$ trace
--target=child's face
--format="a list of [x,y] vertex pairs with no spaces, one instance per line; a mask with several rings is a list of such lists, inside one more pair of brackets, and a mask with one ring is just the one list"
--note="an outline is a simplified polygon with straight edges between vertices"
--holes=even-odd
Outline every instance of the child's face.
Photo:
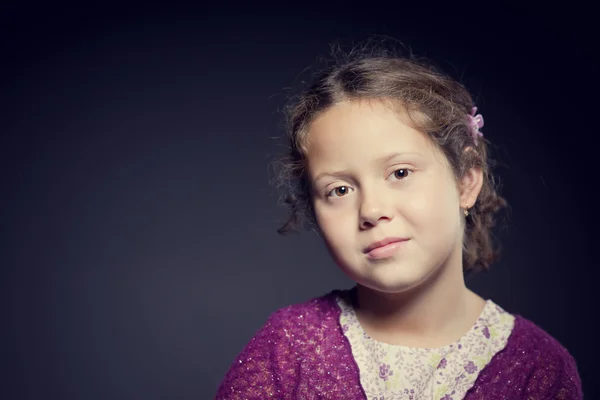
[[[313,185],[313,202],[317,221],[331,253],[338,264],[353,280],[372,289],[390,293],[402,292],[418,285],[449,260],[453,263],[462,262],[462,229],[458,187],[445,157],[429,140],[426,136],[403,123],[394,111],[377,102],[343,102],[323,113],[311,124],[307,138],[308,171]],[[366,249],[373,243],[387,238],[401,238],[406,240],[369,253]]]

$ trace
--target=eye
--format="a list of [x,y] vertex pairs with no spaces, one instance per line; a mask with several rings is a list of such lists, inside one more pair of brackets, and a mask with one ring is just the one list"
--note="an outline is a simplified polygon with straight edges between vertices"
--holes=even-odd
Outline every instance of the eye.
[[328,193],[328,197],[342,197],[346,195],[352,190],[350,187],[346,186],[338,186],[332,190]]
[[412,173],[412,171],[408,169],[404,168],[400,168],[400,169],[395,170],[392,174],[395,179],[400,180],[405,178]]

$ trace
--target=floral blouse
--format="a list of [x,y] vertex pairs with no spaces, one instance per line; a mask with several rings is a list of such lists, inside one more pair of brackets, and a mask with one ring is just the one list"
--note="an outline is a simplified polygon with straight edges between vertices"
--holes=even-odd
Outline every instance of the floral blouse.
[[360,325],[353,308],[348,291],[343,291],[336,299],[338,305],[341,309],[340,323],[352,349],[352,353],[360,372],[360,381],[368,400],[419,400],[423,399],[450,400],[462,399],[475,382],[480,371],[490,362],[494,355],[505,347],[514,325],[515,318],[490,300],[488,300],[479,318],[469,331],[455,343],[436,348],[414,348],[380,342],[369,337]]

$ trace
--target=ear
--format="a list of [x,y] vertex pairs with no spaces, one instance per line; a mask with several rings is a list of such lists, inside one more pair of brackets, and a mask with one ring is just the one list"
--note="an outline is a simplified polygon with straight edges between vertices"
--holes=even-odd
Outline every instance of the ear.
[[[483,183],[483,172],[481,168],[477,167],[474,167],[466,171],[460,182],[460,208],[471,208],[476,202],[481,190]],[[464,151],[474,151],[471,148]]]
[[478,197],[482,187],[483,183],[483,174],[481,168],[475,167],[466,172],[461,180],[460,195],[460,204],[461,208],[471,208],[475,203]]

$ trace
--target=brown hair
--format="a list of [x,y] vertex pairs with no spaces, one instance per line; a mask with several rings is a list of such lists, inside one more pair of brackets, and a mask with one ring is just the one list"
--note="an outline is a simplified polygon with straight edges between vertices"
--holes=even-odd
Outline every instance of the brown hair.
[[[305,138],[311,122],[319,115],[340,101],[359,100],[381,100],[399,105],[402,116],[410,126],[427,134],[433,143],[445,154],[457,181],[469,168],[478,167],[483,171],[484,182],[476,203],[469,211],[470,215],[466,219],[463,247],[463,267],[465,271],[485,269],[499,257],[500,249],[492,240],[491,230],[495,223],[495,214],[508,203],[499,195],[491,172],[491,162],[488,158],[488,142],[483,138],[478,138],[476,145],[469,133],[467,117],[474,105],[472,98],[464,86],[439,71],[429,63],[425,63],[413,56],[401,56],[394,50],[368,41],[345,54],[339,47],[333,49],[331,62],[315,76],[313,83],[291,100],[285,111],[286,116],[288,149],[286,154],[277,163],[277,185],[283,189],[283,199],[289,210],[289,217],[286,223],[277,231],[282,234],[293,231],[307,223],[316,223],[311,198],[311,190],[306,169]],[[470,146],[476,151],[463,151]]]

